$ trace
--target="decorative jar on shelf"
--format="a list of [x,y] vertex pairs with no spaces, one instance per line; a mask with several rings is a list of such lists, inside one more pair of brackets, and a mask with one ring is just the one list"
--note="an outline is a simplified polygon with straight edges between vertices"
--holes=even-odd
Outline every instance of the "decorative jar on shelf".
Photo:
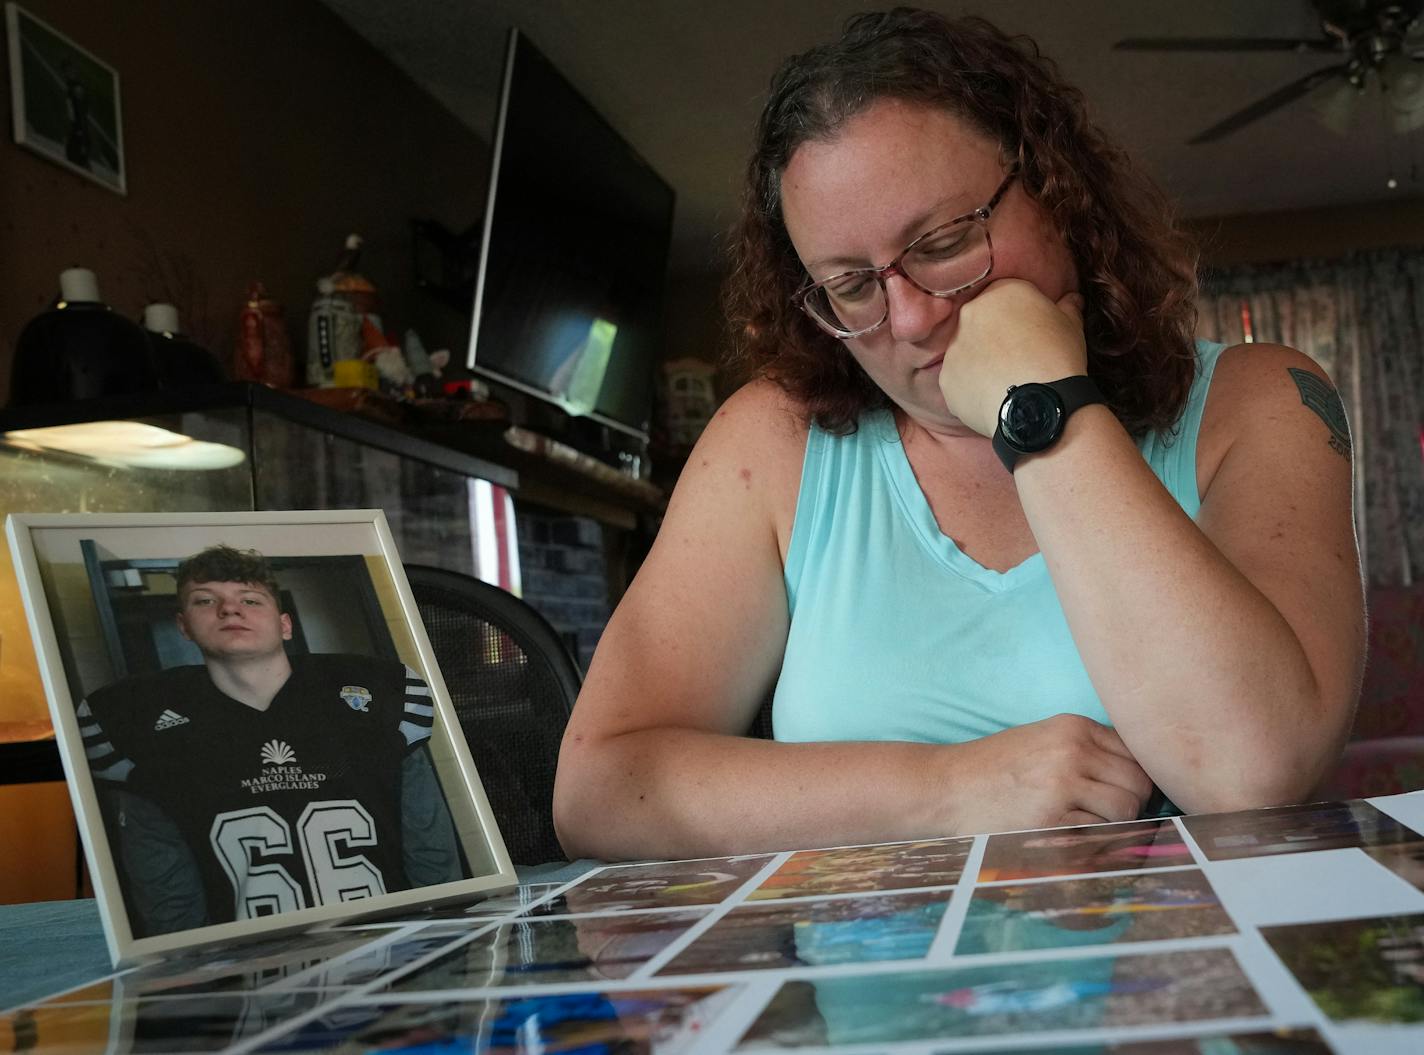
[[238,336],[234,357],[234,376],[239,380],[251,381],[277,388],[290,388],[293,383],[293,367],[290,341],[280,304],[268,296],[262,283],[254,280],[249,287],[247,298],[240,312]]

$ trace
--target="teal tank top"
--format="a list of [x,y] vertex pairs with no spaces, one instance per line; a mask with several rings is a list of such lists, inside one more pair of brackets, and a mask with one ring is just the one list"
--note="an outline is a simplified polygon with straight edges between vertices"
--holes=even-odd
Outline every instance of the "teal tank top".
[[[1062,713],[1074,713],[1111,725],[1079,656],[1041,553],[1002,573],[979,566],[941,532],[906,457],[889,409],[864,414],[855,433],[838,437],[811,425],[784,576],[790,611],[790,628],[772,712],[775,737],[784,741],[872,740],[959,743]],[[1193,520],[1201,507],[1196,482],[1197,439],[1211,378],[1223,345],[1198,342],[1198,368],[1184,412],[1170,435],[1148,434],[1138,443],[1151,469]]]

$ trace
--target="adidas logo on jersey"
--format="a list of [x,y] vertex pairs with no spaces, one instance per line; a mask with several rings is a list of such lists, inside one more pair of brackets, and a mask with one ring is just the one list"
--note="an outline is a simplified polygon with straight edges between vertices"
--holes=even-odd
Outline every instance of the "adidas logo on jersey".
[[287,743],[275,739],[263,744],[261,751],[261,760],[264,765],[283,765],[295,762],[296,758],[295,752]]
[[190,723],[190,719],[177,713],[171,709],[165,709],[156,722],[154,727],[155,731],[160,731],[184,724]]

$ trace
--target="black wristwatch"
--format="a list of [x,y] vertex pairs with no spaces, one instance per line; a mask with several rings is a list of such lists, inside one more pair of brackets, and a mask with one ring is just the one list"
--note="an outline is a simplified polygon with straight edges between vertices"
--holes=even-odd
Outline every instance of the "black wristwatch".
[[1069,416],[1081,407],[1106,402],[1096,383],[1086,375],[1077,375],[1049,383],[1030,383],[1010,387],[999,411],[998,423],[992,438],[993,449],[1011,474],[1020,456],[1045,450],[1053,445],[1061,436]]

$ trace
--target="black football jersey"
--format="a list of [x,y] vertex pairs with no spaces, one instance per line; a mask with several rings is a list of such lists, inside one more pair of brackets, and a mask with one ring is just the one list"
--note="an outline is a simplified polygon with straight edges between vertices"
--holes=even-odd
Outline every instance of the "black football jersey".
[[152,801],[171,819],[196,860],[207,902],[209,921],[215,923],[354,900],[409,887],[401,856],[401,767],[406,754],[428,740],[433,724],[433,704],[425,682],[403,663],[360,656],[327,654],[292,657],[292,674],[265,712],[225,696],[212,682],[205,666],[190,666],[123,680],[93,693],[78,710],[85,747],[96,780],[123,787]]

